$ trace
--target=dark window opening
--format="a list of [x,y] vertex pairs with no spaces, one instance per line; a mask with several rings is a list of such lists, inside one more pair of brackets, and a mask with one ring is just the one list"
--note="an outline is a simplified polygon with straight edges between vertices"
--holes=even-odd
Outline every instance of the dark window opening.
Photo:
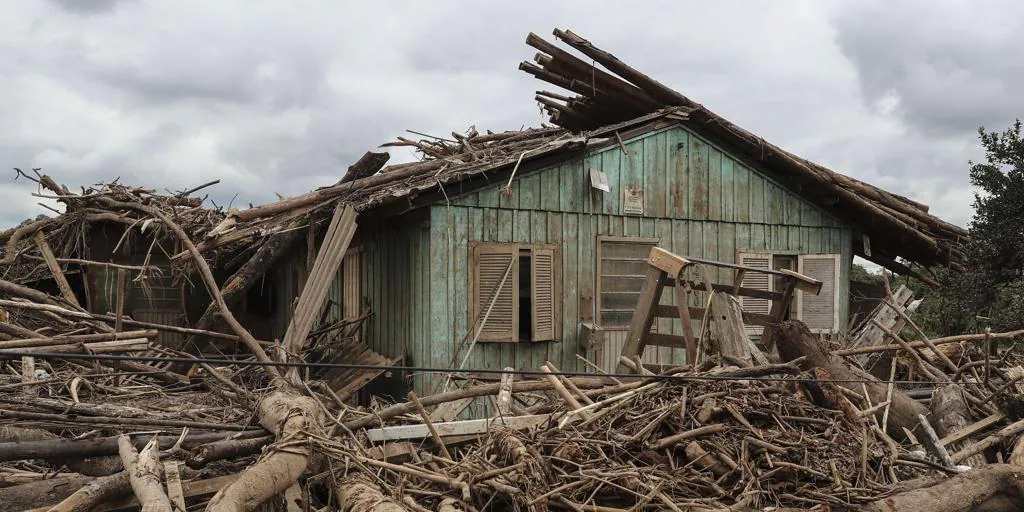
[[519,341],[532,341],[532,317],[533,313],[532,292],[532,281],[531,250],[521,250],[519,254],[519,278],[518,289],[519,311]]
[[[784,270],[797,271],[797,256],[793,255],[773,255],[772,260],[773,270]],[[785,277],[777,275],[774,278],[774,291],[783,291],[785,284]],[[792,303],[787,306],[787,310],[783,314],[783,318],[787,320],[792,319],[793,308]]]

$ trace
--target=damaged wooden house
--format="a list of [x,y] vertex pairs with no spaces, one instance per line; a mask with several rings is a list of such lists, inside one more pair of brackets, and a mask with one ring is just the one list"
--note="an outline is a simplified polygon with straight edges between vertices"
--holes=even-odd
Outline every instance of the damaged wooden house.
[[[337,184],[275,203],[225,212],[196,207],[196,222],[186,228],[225,284],[225,295],[258,340],[280,340],[290,358],[314,350],[316,334],[340,332],[363,343],[334,349],[333,361],[372,361],[418,367],[469,370],[467,378],[488,379],[495,375],[473,375],[472,368],[536,369],[548,360],[564,371],[615,371],[643,281],[647,256],[655,246],[688,257],[772,270],[788,269],[822,282],[819,294],[797,292],[783,318],[800,319],[818,334],[843,333],[847,328],[851,263],[856,255],[903,274],[929,279],[910,266],[959,265],[962,257],[956,248],[965,231],[930,214],[927,206],[848,177],[780,149],[635,70],[569,32],[555,33],[567,44],[612,72],[605,72],[531,33],[526,42],[541,52],[519,69],[578,96],[538,90],[537,97],[555,125],[518,131],[457,133],[418,140],[401,138],[385,146],[414,146],[423,160],[387,166],[388,154],[368,153]],[[117,302],[117,267],[88,269],[78,293],[96,313],[119,311],[135,320],[213,330],[218,322],[208,296],[187,280],[129,279],[133,286],[150,288]],[[64,270],[75,268],[72,244],[88,245],[94,259],[121,264],[188,268],[189,253],[181,246],[153,248],[150,238],[127,236],[153,226],[119,218],[101,243],[71,236],[61,238]],[[409,386],[421,393],[437,390],[447,378],[439,373],[395,374],[378,392],[401,397]],[[684,350],[661,348],[644,352],[648,364],[683,363]],[[772,293],[778,284],[769,274],[750,273],[740,285]],[[771,299],[744,297],[742,307],[749,313],[766,314],[773,309]],[[181,330],[167,345],[188,348],[204,335]],[[680,327],[662,319],[654,328],[675,335]],[[114,246],[135,243],[128,256],[115,257]],[[716,282],[730,279],[729,269],[720,266]],[[73,215],[110,215],[85,208]],[[764,327],[751,325],[748,332],[756,337]]]

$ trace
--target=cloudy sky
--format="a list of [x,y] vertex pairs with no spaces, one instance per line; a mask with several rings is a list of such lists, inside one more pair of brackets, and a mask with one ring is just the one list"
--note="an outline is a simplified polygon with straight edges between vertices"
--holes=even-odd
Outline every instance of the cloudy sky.
[[[124,182],[178,190],[214,179],[223,180],[210,194],[218,204],[264,203],[335,181],[360,154],[410,129],[443,135],[475,124],[479,129],[514,129],[543,121],[532,95],[540,83],[515,68],[535,52],[523,42],[531,30],[549,39],[552,28],[569,28],[735,122],[788,149],[853,176],[930,204],[934,213],[963,225],[969,220],[972,195],[967,182],[968,159],[978,159],[977,127],[1003,129],[1024,112],[1020,81],[1024,74],[1021,8],[1011,1],[702,1],[644,2],[642,8],[624,8],[621,2],[346,1],[312,0],[22,0],[3,2],[0,12],[5,25],[0,37],[0,168],[37,167],[73,187],[119,178]],[[0,229],[42,212],[30,183],[14,179],[14,171],[0,171]],[[411,159],[408,150],[393,150],[393,161]]]

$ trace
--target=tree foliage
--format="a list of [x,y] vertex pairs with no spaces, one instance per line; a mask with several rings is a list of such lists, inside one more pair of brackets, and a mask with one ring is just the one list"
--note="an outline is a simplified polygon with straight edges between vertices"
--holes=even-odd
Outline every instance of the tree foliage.
[[979,127],[979,138],[985,153],[985,162],[970,162],[970,182],[976,189],[974,203],[975,213],[969,226],[970,238],[965,247],[967,262],[964,271],[936,270],[941,288],[922,290],[925,300],[917,316],[936,334],[951,335],[990,327],[998,331],[1024,329],[1024,141],[1021,121],[1017,120],[1003,132],[993,132]]

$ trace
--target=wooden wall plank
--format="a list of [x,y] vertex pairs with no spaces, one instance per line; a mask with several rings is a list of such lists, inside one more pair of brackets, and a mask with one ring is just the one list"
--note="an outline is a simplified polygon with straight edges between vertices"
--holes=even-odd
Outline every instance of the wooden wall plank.
[[683,218],[688,215],[689,198],[688,193],[689,133],[677,127],[666,134],[666,152],[668,160],[667,184],[669,201],[668,216],[674,218]]
[[601,153],[601,169],[606,175],[609,183],[610,191],[603,194],[602,207],[601,211],[606,214],[613,215],[618,215],[620,211],[621,189],[621,169],[624,159],[621,151],[605,151]]
[[687,182],[687,186],[689,193],[689,201],[688,218],[696,220],[707,219],[709,210],[709,196],[708,192],[709,174],[709,147],[706,142],[696,137],[691,136],[689,152],[689,178]]
[[564,164],[558,168],[561,178],[561,185],[560,206],[563,211],[577,212],[582,211],[582,206],[585,200],[585,195],[589,186],[589,174],[584,181],[584,172],[583,159],[577,158]]
[[644,167],[643,172],[646,198],[645,217],[663,217],[668,215],[669,194],[665,147],[667,135],[664,131],[643,138],[643,149]]
[[[587,240],[581,238],[581,234],[585,234],[591,228],[586,225],[590,217],[584,215],[568,214],[564,217],[563,228],[563,239],[565,243],[561,254],[562,266],[562,276],[571,276],[563,280],[562,298],[562,334],[558,347],[553,348],[552,352],[561,353],[559,369],[576,367],[575,357],[570,358],[574,353],[577,345],[576,334],[579,315],[578,304],[580,293],[580,253],[587,253],[580,246],[587,244]],[[587,237],[593,240],[593,235]]]
[[723,178],[722,174],[723,158],[723,154],[717,148],[710,148],[708,160],[708,214],[707,218],[710,220],[722,220],[724,215]]
[[763,223],[767,221],[766,210],[765,191],[766,181],[758,174],[751,172],[749,186],[750,192],[750,222],[757,223]]
[[561,185],[559,180],[562,173],[561,165],[557,168],[544,171],[538,173],[541,183],[540,188],[540,208],[547,211],[556,211],[560,210],[560,195]]
[[519,208],[524,209],[539,209],[541,201],[541,196],[540,187],[541,181],[539,173],[535,173],[523,177],[518,180],[520,189]]
[[721,184],[722,220],[731,222],[736,220],[736,197],[734,165],[734,161],[726,155],[723,155],[721,163]]
[[[563,314],[563,335],[559,348],[560,357],[563,367],[584,370],[584,366],[574,355],[580,350],[578,341],[579,321],[593,321],[596,314],[595,307],[596,303],[597,255],[596,217],[592,215],[577,216],[578,232],[575,242],[570,238],[560,239],[566,252],[573,250],[573,243],[577,244],[577,268],[575,272],[571,269],[563,272],[563,297],[566,297],[566,303],[573,302],[576,306],[576,314],[574,318],[569,310]],[[564,291],[573,284],[565,282],[570,279],[574,279],[578,297],[571,297]]]

